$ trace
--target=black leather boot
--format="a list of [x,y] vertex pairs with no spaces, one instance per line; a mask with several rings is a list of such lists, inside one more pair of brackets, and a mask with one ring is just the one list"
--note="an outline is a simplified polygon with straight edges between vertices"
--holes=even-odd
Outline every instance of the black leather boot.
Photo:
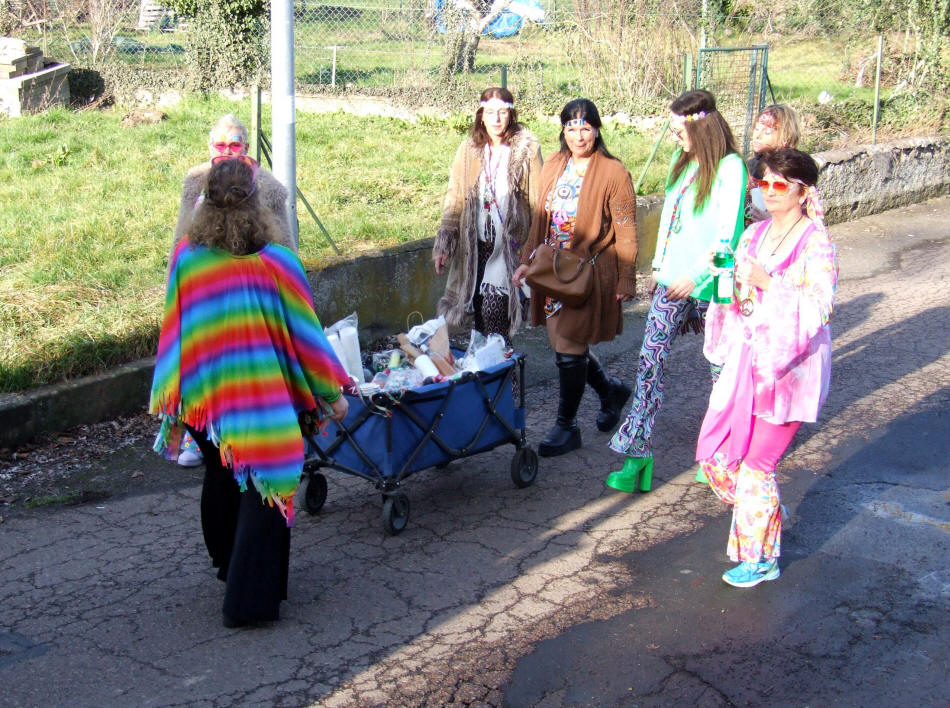
[[619,379],[607,376],[599,361],[592,351],[588,350],[587,383],[597,392],[601,402],[601,409],[596,420],[597,428],[604,433],[612,430],[618,423],[624,405],[631,395],[631,389],[622,383]]
[[556,361],[559,372],[559,404],[556,424],[538,447],[538,455],[546,457],[559,456],[581,447],[582,443],[579,429],[576,420],[576,415],[585,386],[586,378],[587,354],[576,355],[556,353]]

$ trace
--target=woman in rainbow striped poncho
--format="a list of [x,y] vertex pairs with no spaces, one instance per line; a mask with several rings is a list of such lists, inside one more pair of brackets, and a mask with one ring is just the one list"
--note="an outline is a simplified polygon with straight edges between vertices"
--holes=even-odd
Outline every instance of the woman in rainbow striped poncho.
[[196,210],[186,239],[179,243],[172,254],[166,300],[149,408],[163,418],[155,449],[174,460],[182,425],[196,438],[207,463],[201,498],[201,519],[205,542],[220,579],[225,580],[224,625],[229,627],[277,619],[280,601],[286,598],[293,499],[303,468],[304,446],[297,415],[327,405],[334,420],[342,420],[348,409],[340,387],[349,380],[324,334],[312,304],[312,295],[302,266],[294,252],[274,242],[276,227],[272,217],[258,205],[254,176],[255,161],[245,156],[215,158],[204,198]]

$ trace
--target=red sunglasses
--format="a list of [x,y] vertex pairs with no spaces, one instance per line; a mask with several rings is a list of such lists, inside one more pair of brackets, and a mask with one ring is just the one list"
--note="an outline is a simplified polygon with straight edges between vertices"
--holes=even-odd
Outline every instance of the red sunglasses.
[[218,142],[212,143],[212,148],[219,153],[224,153],[229,150],[232,152],[242,152],[245,146],[243,142],[239,141],[234,141],[230,142]]
[[238,154],[236,155],[220,155],[213,157],[211,161],[212,165],[216,165],[222,162],[233,160],[237,160],[248,166],[251,170],[255,178],[259,167],[258,161],[251,157],[245,154]]
[[760,179],[754,181],[755,185],[765,192],[771,189],[776,195],[784,195],[789,191],[790,183],[783,180],[764,180]]

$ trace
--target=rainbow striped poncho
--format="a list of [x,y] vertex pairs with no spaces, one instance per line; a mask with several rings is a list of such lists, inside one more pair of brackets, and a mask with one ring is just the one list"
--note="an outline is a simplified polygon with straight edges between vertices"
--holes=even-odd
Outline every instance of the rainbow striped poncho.
[[332,403],[349,379],[330,346],[312,306],[312,297],[302,264],[292,250],[270,243],[255,255],[239,256],[206,247],[193,247],[184,239],[173,252],[149,408],[164,419],[154,448],[170,457],[176,456],[182,422],[207,433],[219,448],[223,463],[230,465],[243,492],[249,476],[262,497],[280,508],[290,526],[293,522],[293,497],[302,475],[304,445],[297,414],[319,407],[318,397]]

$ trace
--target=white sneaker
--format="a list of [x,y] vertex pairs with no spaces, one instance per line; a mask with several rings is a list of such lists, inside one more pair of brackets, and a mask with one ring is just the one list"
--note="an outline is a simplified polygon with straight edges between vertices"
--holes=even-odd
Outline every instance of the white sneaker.
[[184,450],[179,455],[177,459],[178,465],[186,468],[197,467],[203,463],[203,458],[200,452],[196,452],[189,450]]

